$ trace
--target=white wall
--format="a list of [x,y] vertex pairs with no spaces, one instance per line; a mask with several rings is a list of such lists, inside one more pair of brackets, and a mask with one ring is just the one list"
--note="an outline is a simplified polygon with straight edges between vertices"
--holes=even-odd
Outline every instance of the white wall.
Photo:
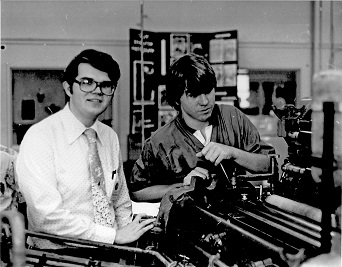
[[[120,64],[122,72],[120,87],[115,96],[114,105],[114,127],[120,137],[124,160],[127,156],[127,135],[129,131],[129,29],[138,27],[140,20],[140,1],[12,1],[1,1],[1,33],[2,43],[1,60],[1,144],[12,146],[11,133],[11,96],[11,68],[64,68],[74,55],[86,47],[96,48],[112,54]],[[317,1],[314,5],[309,1],[198,1],[144,1],[144,12],[147,16],[144,21],[145,30],[160,31],[208,32],[238,29],[239,38],[239,68],[256,69],[295,69],[300,71],[298,88],[300,97],[311,95],[311,78],[314,71],[329,68],[330,15],[329,2],[324,0],[321,14]],[[335,67],[342,68],[342,57],[341,53],[342,41],[342,2],[334,2],[334,30],[335,56],[333,60]],[[319,23],[319,15],[322,15],[322,29]],[[318,36],[324,45],[320,46]]]

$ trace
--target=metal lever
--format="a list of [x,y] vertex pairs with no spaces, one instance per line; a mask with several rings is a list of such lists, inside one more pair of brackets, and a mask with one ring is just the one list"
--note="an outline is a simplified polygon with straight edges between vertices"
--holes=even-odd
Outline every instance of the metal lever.
[[231,179],[229,178],[222,164],[220,162],[219,164],[224,174],[227,179],[227,180],[231,185],[232,183],[232,187],[235,188],[236,186],[236,182],[235,178]]

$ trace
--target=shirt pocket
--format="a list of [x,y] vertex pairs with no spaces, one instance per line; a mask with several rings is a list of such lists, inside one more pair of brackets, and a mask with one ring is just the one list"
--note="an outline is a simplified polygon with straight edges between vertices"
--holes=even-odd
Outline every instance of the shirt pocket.
[[118,180],[118,175],[116,171],[112,171],[111,176],[111,181],[112,185],[111,190],[111,194],[110,201],[113,202],[117,199],[119,193],[120,183],[119,178]]

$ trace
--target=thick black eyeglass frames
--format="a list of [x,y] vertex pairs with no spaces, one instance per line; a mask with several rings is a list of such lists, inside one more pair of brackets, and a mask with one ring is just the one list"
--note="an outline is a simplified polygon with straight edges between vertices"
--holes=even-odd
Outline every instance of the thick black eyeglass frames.
[[111,81],[109,81],[97,82],[89,78],[85,78],[80,81],[79,81],[75,79],[74,82],[78,84],[79,84],[80,90],[87,93],[90,93],[96,90],[97,87],[99,87],[102,94],[109,96],[113,95],[116,88]]

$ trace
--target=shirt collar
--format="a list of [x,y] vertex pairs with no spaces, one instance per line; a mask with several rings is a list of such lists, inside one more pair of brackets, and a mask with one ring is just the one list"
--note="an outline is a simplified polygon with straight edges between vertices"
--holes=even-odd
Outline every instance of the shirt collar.
[[[87,128],[81,123],[71,111],[69,107],[69,103],[67,103],[64,108],[61,112],[61,117],[67,137],[69,144],[72,144],[75,140],[79,138]],[[101,144],[103,139],[102,134],[100,122],[97,119],[95,122],[90,128],[92,128],[96,131],[98,138]]]

